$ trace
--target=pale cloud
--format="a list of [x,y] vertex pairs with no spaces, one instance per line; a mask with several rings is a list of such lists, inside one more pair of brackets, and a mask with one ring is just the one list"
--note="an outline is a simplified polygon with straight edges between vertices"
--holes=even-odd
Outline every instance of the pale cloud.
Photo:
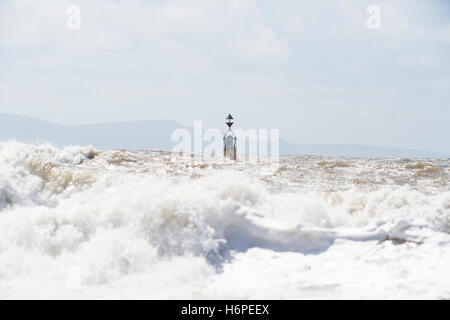
[[113,2],[96,0],[80,1],[77,5],[81,8],[82,30],[69,32],[66,27],[67,16],[64,10],[74,1],[52,1],[37,0],[32,2],[22,1],[14,1],[3,4],[0,13],[0,45],[7,47],[41,47],[45,46],[66,47],[87,51],[91,50],[127,50],[133,47],[133,39],[138,39],[139,44],[154,46],[155,42],[169,46],[174,42],[179,50],[183,45],[178,37],[189,37],[185,47],[193,46],[200,47],[205,38],[214,38],[224,52],[230,52],[244,58],[286,58],[289,50],[286,38],[279,35],[266,22],[261,10],[255,1],[248,0],[232,1],[166,1],[161,3],[133,0]]

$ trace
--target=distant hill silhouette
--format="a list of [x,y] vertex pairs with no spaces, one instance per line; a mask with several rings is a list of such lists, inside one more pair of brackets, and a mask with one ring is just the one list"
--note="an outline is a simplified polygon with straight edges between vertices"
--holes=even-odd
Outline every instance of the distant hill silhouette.
[[[27,117],[0,113],[0,141],[15,139],[27,143],[37,143],[50,142],[60,147],[68,145],[91,145],[99,149],[149,149],[170,151],[177,142],[172,142],[170,138],[173,131],[179,128],[192,129],[184,127],[175,121],[167,120],[155,120],[108,123],[87,125],[67,126],[59,125]],[[397,158],[448,158],[450,155],[434,152],[373,146],[356,145],[308,144],[290,143],[280,138],[280,154],[285,155],[311,155],[357,157],[370,158],[374,157]]]
[[28,143],[35,143],[50,142],[60,147],[68,145],[92,145],[97,148],[102,149],[147,149],[170,150],[174,144],[170,140],[171,134],[175,129],[184,127],[174,121],[162,120],[157,120],[126,122],[109,123],[88,125],[70,126],[64,126],[51,123],[26,117],[2,114],[0,112],[0,140],[16,139],[16,140]]

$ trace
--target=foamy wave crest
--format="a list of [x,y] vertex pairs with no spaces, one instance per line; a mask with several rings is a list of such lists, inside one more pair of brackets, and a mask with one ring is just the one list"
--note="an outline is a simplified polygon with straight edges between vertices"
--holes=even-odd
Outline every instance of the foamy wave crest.
[[95,149],[88,147],[67,147],[63,149],[59,149],[49,144],[34,146],[12,141],[7,142],[0,142],[0,210],[8,206],[19,205],[48,204],[51,200],[53,193],[50,191],[61,191],[69,184],[72,177],[64,176],[64,166],[79,164],[88,159],[93,157],[96,153]]
[[[446,297],[449,281],[446,275],[450,258],[448,251],[450,244],[450,193],[446,185],[447,163],[433,163],[443,171],[440,176],[417,177],[401,162],[381,163],[377,160],[347,160],[304,158],[282,158],[281,170],[266,170],[257,164],[231,163],[215,160],[200,161],[153,151],[96,151],[89,147],[56,148],[49,145],[34,146],[8,142],[0,144],[1,181],[0,242],[0,298],[22,297],[197,298],[289,298],[314,297],[392,297],[398,294],[415,297],[418,293],[407,289],[412,282],[421,288],[431,288],[430,297]],[[414,273],[405,273],[412,264],[431,275],[417,284]],[[360,270],[370,270],[378,282],[371,285]],[[355,174],[362,183],[355,183]],[[393,274],[384,272],[390,268]]]

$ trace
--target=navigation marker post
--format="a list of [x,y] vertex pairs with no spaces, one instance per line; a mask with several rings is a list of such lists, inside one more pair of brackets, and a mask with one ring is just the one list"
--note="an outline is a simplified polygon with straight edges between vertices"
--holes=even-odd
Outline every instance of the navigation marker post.
[[236,140],[237,140],[235,135],[231,128],[231,126],[235,123],[231,120],[234,120],[230,113],[226,119],[226,123],[228,127],[228,129],[223,139],[224,143],[224,157],[229,159],[231,160],[235,160],[237,159],[236,154]]

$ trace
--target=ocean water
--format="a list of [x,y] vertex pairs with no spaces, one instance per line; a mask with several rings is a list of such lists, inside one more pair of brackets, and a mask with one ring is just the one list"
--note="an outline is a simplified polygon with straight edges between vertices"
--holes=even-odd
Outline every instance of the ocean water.
[[450,299],[450,160],[372,159],[351,159],[304,156],[281,157],[277,166],[264,160],[258,163],[232,162],[214,158],[194,159],[164,152],[119,150],[98,151],[91,147],[70,147],[59,149],[50,145],[28,145],[12,141],[0,143],[0,299],[32,298],[197,299],[370,299],[396,299],[407,298],[430,299]]

